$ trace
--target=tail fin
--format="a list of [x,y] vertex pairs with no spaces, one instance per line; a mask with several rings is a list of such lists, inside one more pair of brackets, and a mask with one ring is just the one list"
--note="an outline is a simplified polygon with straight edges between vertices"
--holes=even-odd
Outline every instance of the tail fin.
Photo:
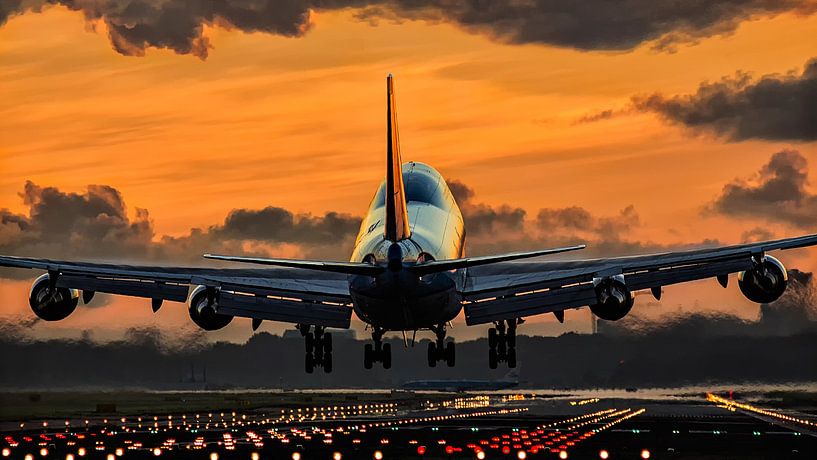
[[399,241],[410,237],[410,229],[402,173],[402,164],[400,154],[398,130],[396,116],[396,108],[394,92],[393,76],[389,74],[387,78],[387,153],[385,239],[392,241]]

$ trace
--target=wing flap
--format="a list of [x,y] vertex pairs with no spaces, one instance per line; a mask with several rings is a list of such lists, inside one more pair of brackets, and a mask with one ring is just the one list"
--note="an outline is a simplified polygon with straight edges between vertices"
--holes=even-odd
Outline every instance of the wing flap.
[[334,304],[316,303],[237,293],[238,292],[221,291],[218,300],[218,313],[223,314],[292,323],[299,323],[338,328],[349,328],[352,314],[352,308],[343,304]]
[[63,273],[57,278],[56,285],[62,287],[120,295],[158,299],[181,302],[186,302],[190,286],[183,284],[167,283],[155,280],[123,279],[91,276]]

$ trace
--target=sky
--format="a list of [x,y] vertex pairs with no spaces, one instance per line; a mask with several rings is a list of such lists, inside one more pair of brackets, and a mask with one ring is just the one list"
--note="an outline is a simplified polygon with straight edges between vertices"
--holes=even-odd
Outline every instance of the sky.
[[[817,233],[817,60],[817,1],[735,0],[721,3],[629,0],[611,10],[610,2],[496,1],[293,1],[284,6],[265,0],[219,2],[163,0],[65,1],[1,0],[0,15],[0,253],[93,260],[124,260],[152,263],[202,264],[200,253],[214,251],[296,257],[348,258],[360,218],[384,173],[385,127],[385,75],[394,73],[403,159],[433,164],[453,186],[469,226],[468,252],[476,254],[545,247],[566,242],[586,241],[590,256],[648,252]],[[132,327],[191,328],[183,307],[170,304],[154,316],[144,299],[108,299],[57,324],[30,324],[33,336],[77,336],[88,330],[101,339],[115,337]],[[635,312],[652,317],[684,311],[724,311],[756,319],[759,307],[743,299],[734,285],[723,291],[712,280],[667,288],[662,303],[640,297]],[[26,298],[32,272],[2,272],[0,316],[7,322],[30,323]],[[531,331],[550,334],[589,329],[589,313],[569,311],[565,326],[548,317],[534,319]],[[788,267],[817,270],[817,251],[799,250],[780,254]],[[243,340],[251,334],[248,319],[211,335],[216,339]],[[485,334],[481,328],[456,327],[453,335],[464,338]],[[263,330],[280,331],[285,325],[264,325]]]

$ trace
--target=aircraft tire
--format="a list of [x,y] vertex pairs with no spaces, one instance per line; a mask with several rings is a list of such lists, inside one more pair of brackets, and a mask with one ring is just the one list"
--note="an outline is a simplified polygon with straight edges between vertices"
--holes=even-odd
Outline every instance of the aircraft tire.
[[497,332],[496,328],[489,328],[488,333],[488,341],[489,347],[495,349],[497,346]]
[[313,356],[311,353],[306,353],[305,356],[305,369],[306,373],[310,374],[313,373],[315,364]]
[[516,342],[516,335],[515,330],[511,330],[506,336],[506,340],[508,348],[515,348]]
[[447,343],[445,351],[446,362],[448,367],[455,367],[455,343],[452,341]]
[[391,369],[391,343],[385,343],[382,347],[382,363],[384,369]]
[[323,368],[325,373],[331,373],[333,368],[333,363],[332,354],[329,352],[325,353],[324,352],[323,361]]
[[496,369],[498,365],[498,359],[497,350],[494,348],[490,348],[489,351],[489,368],[492,369]]
[[508,351],[507,361],[509,369],[510,368],[516,368],[517,364],[516,349],[514,348],[509,348]]
[[373,361],[373,349],[372,344],[368,343],[364,345],[364,369],[371,369]]
[[323,349],[324,353],[331,353],[333,344],[332,343],[332,337],[330,333],[324,333],[323,336]]
[[430,342],[428,348],[427,358],[429,367],[436,367],[437,361],[437,351],[435,342]]

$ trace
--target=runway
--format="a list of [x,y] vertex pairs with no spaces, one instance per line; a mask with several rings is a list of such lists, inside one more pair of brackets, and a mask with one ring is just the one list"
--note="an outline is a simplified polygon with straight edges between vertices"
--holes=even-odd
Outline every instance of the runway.
[[[240,408],[203,411],[148,412],[138,406],[112,414],[79,413],[72,417],[30,419],[3,423],[2,457],[29,460],[48,458],[63,459],[171,458],[194,459],[355,459],[606,458],[616,459],[673,458],[789,458],[806,459],[817,458],[817,416],[807,410],[781,409],[750,404],[715,393],[656,398],[652,395],[624,394],[536,394],[522,393],[455,394],[392,392],[342,394],[324,393],[277,393],[272,404],[260,408],[254,399],[234,400]],[[222,394],[195,394],[188,396],[191,406],[200,404],[193,401],[195,395],[212,398],[214,408]],[[157,398],[168,399],[167,393],[157,393]]]

